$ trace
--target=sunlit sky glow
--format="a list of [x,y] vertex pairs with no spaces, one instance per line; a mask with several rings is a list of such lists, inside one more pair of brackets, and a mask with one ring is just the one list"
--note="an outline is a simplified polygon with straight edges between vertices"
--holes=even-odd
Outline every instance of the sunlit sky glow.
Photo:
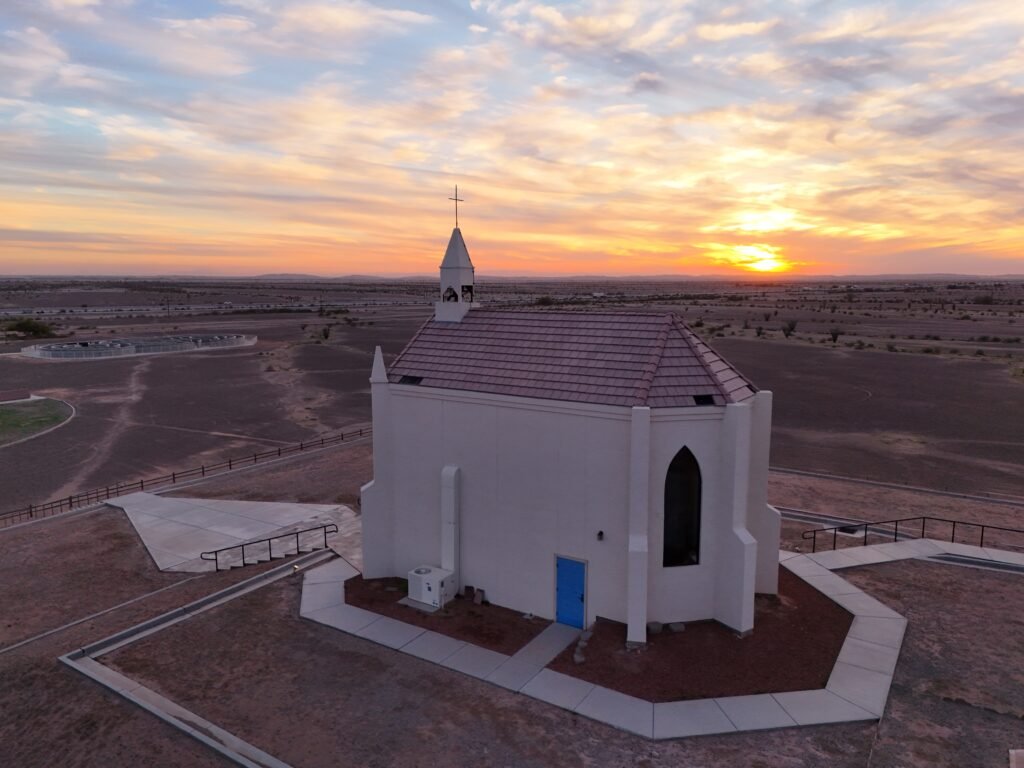
[[745,2],[724,4],[670,0],[581,0],[569,3],[493,0],[382,2],[363,0],[4,0],[0,5],[0,274],[429,274],[436,268],[452,225],[451,188],[459,183],[461,226],[480,274],[739,274],[1024,273],[1024,4],[1017,0],[957,2]]

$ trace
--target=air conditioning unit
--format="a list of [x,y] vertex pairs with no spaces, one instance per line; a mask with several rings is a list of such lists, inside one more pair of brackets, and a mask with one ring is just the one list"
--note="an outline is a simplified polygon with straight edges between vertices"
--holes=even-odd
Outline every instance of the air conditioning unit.
[[408,595],[410,599],[441,609],[454,596],[454,586],[455,582],[452,571],[433,566],[420,566],[408,572]]

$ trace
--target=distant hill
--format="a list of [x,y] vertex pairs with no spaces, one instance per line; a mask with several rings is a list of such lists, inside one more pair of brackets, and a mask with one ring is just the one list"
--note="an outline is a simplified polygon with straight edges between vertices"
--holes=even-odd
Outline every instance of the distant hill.
[[236,278],[239,279],[269,280],[284,280],[288,281],[297,280],[315,280],[330,279],[319,275],[296,273],[274,273],[272,274],[257,275],[250,278]]
[[[920,282],[927,281],[972,282],[1024,281],[1024,274],[978,275],[948,273],[849,275],[801,275],[768,273],[758,274],[705,274],[611,275],[589,274],[567,275],[515,275],[491,273],[477,276],[477,281],[482,283],[525,282],[677,282],[684,281],[707,282],[793,283],[800,282]],[[436,282],[437,274],[386,275],[356,274],[330,276],[299,273],[272,273],[251,276],[205,275],[9,275],[0,274],[0,279],[54,281],[78,280],[83,282],[115,280],[197,282],[312,282],[323,281],[356,283],[377,282]]]

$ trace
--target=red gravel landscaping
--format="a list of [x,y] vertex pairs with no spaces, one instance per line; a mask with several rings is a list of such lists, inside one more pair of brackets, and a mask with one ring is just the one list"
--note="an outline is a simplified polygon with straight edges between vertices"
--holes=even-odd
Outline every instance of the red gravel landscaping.
[[366,580],[359,575],[345,582],[345,595],[346,603],[507,655],[514,654],[540,633],[551,622],[535,617],[525,619],[522,613],[490,604],[477,605],[472,600],[459,595],[441,610],[429,614],[398,602],[408,594],[406,580],[399,578],[386,578]]
[[852,621],[852,615],[802,580],[780,567],[779,596],[756,596],[754,631],[744,639],[717,621],[689,622],[684,632],[667,631],[649,637],[645,648],[626,651],[626,625],[599,618],[593,628],[593,635],[583,650],[585,661],[577,665],[573,660],[575,643],[560,654],[550,665],[551,669],[646,700],[659,702],[824,688]]

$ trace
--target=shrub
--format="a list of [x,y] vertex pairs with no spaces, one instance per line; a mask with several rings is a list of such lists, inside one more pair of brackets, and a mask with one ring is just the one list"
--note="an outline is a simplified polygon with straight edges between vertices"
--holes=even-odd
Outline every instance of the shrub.
[[44,323],[30,317],[20,317],[13,322],[7,325],[7,330],[15,333],[24,334],[34,339],[48,339],[56,335],[52,326],[48,323]]
[[48,338],[56,336],[53,326],[45,322],[30,318],[20,318],[9,324],[6,328],[10,331],[20,333],[32,338]]

